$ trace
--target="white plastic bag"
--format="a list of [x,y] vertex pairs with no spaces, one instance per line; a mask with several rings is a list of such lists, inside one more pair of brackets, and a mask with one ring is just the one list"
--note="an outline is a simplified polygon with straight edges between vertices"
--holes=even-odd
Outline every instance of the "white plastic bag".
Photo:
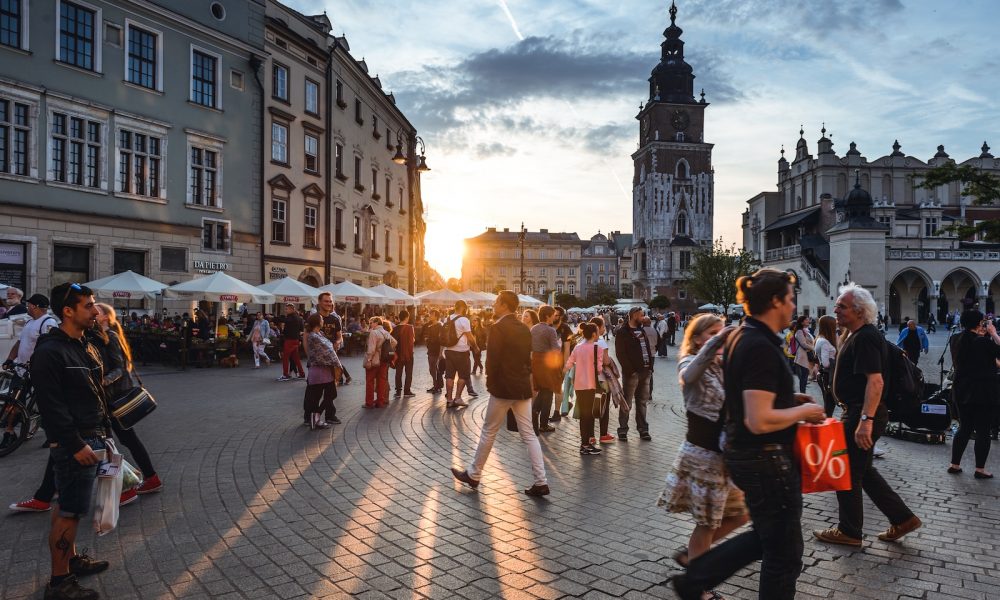
[[123,458],[110,438],[105,441],[106,447],[106,458],[99,468],[95,501],[93,521],[95,531],[100,537],[110,532],[116,527],[119,516],[119,504],[122,491],[124,472],[122,468]]

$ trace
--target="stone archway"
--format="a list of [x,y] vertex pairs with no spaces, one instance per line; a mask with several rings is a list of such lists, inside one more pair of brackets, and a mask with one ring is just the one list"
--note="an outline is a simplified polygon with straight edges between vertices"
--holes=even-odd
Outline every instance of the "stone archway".
[[323,278],[317,270],[311,267],[307,267],[298,275],[298,281],[317,288],[323,286]]
[[917,319],[919,323],[926,323],[931,312],[935,307],[931,305],[930,292],[930,279],[924,272],[916,268],[908,267],[900,271],[891,281],[889,288],[888,317],[893,324],[899,324],[906,317]]
[[996,314],[998,301],[1000,301],[1000,273],[997,273],[991,280],[991,282],[987,292],[986,304],[984,312]]
[[948,273],[941,283],[941,297],[948,299],[945,311],[962,311],[974,307],[978,301],[978,295],[981,285],[978,276],[970,270],[963,268],[958,268]]

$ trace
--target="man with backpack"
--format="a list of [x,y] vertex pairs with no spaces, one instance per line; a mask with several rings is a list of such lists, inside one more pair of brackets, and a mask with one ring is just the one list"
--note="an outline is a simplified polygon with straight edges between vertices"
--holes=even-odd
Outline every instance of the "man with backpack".
[[[455,303],[454,311],[447,319],[442,328],[441,335],[441,345],[445,350],[446,370],[445,393],[448,408],[468,406],[462,399],[462,394],[471,375],[471,348],[476,343],[472,331],[471,324],[467,316],[468,307],[465,301],[460,300]],[[457,384],[455,380],[457,375]]]
[[432,380],[432,387],[425,391],[436,394],[443,390],[443,371],[440,364],[442,362],[443,354],[440,342],[442,325],[440,322],[440,313],[435,309],[430,311],[430,315],[424,325],[423,330],[424,341],[427,349],[427,354],[429,373]]
[[863,490],[890,521],[890,527],[877,537],[884,541],[895,541],[920,527],[922,523],[872,465],[874,444],[884,432],[888,419],[888,412],[885,403],[887,387],[893,376],[888,345],[876,326],[877,306],[871,292],[853,283],[841,288],[835,307],[837,322],[848,334],[841,342],[834,370],[832,391],[837,401],[846,406],[843,417],[851,475],[852,487],[849,491],[838,491],[839,525],[822,531],[814,531],[815,538],[828,543],[861,548],[863,535]]

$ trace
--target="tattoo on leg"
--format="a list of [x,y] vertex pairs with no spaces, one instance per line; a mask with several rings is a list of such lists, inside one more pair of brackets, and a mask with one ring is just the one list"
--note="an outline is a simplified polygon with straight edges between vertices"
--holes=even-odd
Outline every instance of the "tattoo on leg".
[[73,542],[67,538],[67,532],[65,529],[61,534],[59,538],[56,543],[56,548],[62,553],[63,557],[67,557],[71,556],[70,552],[73,546]]

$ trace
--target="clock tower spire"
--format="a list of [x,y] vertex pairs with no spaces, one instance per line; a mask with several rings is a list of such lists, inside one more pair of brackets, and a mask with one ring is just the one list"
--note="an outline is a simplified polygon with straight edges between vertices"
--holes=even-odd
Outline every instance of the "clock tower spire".
[[653,69],[649,78],[649,98],[636,117],[640,123],[638,150],[632,156],[634,163],[633,193],[634,269],[634,297],[648,299],[658,295],[666,295],[676,310],[690,310],[697,306],[686,288],[690,266],[697,250],[713,243],[714,173],[711,161],[712,145],[704,142],[704,113],[708,105],[703,89],[699,101],[694,96],[694,69],[684,59],[683,31],[677,24],[677,5],[672,1],[669,11],[670,23],[663,33],[660,61]]

